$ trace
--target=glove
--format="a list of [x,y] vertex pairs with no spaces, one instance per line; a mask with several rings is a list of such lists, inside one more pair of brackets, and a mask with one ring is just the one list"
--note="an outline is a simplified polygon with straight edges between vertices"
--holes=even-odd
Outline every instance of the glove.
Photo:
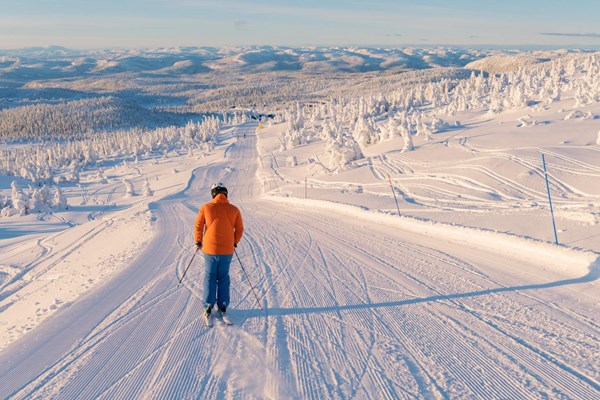
[[200,249],[202,248],[202,242],[196,242],[196,246]]

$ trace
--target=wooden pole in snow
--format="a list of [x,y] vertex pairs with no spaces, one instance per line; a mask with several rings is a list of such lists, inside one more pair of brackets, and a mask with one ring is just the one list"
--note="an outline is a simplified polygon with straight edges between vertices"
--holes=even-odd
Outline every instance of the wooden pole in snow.
[[307,179],[305,176],[304,185],[305,183],[304,187],[304,191],[305,199],[307,199]]
[[542,154],[542,159],[546,184],[550,210],[551,215],[554,234],[555,240],[555,244],[559,244],[557,236],[557,232],[556,227],[553,211],[553,208],[551,199],[551,195],[549,186],[548,177],[546,166],[545,157],[543,153]]
[[400,213],[399,206],[395,191],[394,187],[391,180],[391,177],[388,173],[388,180],[390,184],[391,189],[394,197],[397,209],[398,214],[400,217]]

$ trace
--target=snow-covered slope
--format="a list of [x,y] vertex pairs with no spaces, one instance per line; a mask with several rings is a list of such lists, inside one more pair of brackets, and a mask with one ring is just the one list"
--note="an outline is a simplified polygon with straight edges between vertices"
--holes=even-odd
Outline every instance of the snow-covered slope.
[[515,54],[496,54],[476,60],[465,65],[465,68],[486,71],[492,73],[505,73],[513,71],[519,68],[527,67],[536,64],[550,61],[565,56],[569,52],[565,50],[560,51],[538,51]]
[[[19,133],[0,149],[0,398],[218,398],[378,399],[416,398],[600,398],[599,348],[600,208],[600,57],[596,54],[560,52],[510,55],[506,74],[482,73],[456,67],[491,54],[472,51],[345,49],[196,49],[79,53],[53,47],[0,55],[0,68],[17,68],[0,78],[1,107],[13,125],[37,133],[31,145]],[[228,185],[231,200],[242,209],[247,231],[232,265],[232,327],[205,328],[201,322],[203,263],[196,255],[181,287],[176,285],[194,254],[192,228],[195,215],[216,180]],[[65,119],[52,105],[98,103],[98,112],[127,117],[117,106],[124,101],[150,117],[172,112],[186,122],[177,126],[90,132],[76,137],[46,136],[49,127],[59,133],[97,121],[85,113],[95,109],[71,110],[74,119]],[[545,156],[559,244],[555,245],[541,154]],[[409,63],[416,69],[440,64],[455,66],[398,73]],[[44,81],[31,81],[17,69],[24,67]],[[35,69],[34,59],[63,58]],[[249,283],[255,285],[263,311],[258,308]],[[42,121],[36,113],[51,110]],[[484,61],[476,69],[490,70]],[[111,102],[94,101],[111,95]]]
[[[405,230],[396,216],[379,216],[379,221],[333,208],[322,209],[311,204],[282,204],[262,195],[260,168],[269,160],[258,155],[254,124],[241,127],[225,138],[208,159],[200,161],[186,187],[147,205],[155,234],[151,237],[129,223],[126,229],[135,237],[148,237],[138,257],[112,279],[67,307],[61,306],[51,318],[0,353],[0,393],[3,398],[365,398],[398,398],[558,396],[572,398],[594,398],[600,389],[596,353],[600,337],[597,317],[599,265],[596,254],[557,248],[539,247],[546,257],[526,260],[510,255],[519,243],[488,237],[485,249],[472,242],[454,243],[450,231]],[[205,328],[200,319],[202,269],[200,260],[195,261],[181,288],[176,285],[193,254],[192,224],[198,207],[208,199],[208,187],[213,180],[227,183],[232,201],[241,207],[246,227],[245,238],[237,251],[250,279],[245,278],[236,259],[232,267],[233,327]],[[43,288],[32,288],[44,281],[46,291],[52,290],[51,282],[58,279],[51,266],[30,271],[38,278],[2,300],[3,317],[10,315],[12,304]],[[65,259],[84,249],[60,249],[61,233],[49,235],[42,243],[54,243],[37,260]],[[258,310],[248,282],[256,286],[264,312]],[[110,236],[97,235],[96,246],[110,248]],[[117,211],[105,214],[113,220],[132,212]],[[562,256],[571,259],[570,269],[561,268]],[[149,218],[143,211],[133,215],[133,221]],[[544,245],[529,243],[530,250]],[[71,271],[81,271],[81,266],[72,266]]]
[[[284,115],[285,123],[264,123],[259,149],[264,160],[269,160],[262,173],[266,191],[278,196],[307,197],[311,199],[340,202],[387,213],[472,227],[551,242],[600,251],[600,237],[596,234],[600,221],[600,150],[598,146],[600,85],[599,75],[600,57],[593,55],[582,57],[566,57],[555,62],[526,68],[520,66],[508,75],[473,75],[467,79],[409,85],[379,96],[333,99],[325,103],[291,106]],[[548,195],[552,197],[557,233],[555,238]],[[542,157],[546,160],[549,189],[548,194]],[[569,72],[560,77],[554,72],[561,69]]]

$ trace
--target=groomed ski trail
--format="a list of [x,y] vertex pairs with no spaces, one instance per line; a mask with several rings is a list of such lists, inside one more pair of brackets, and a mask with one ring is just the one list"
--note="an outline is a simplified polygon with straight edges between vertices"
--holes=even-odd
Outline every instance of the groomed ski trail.
[[[368,223],[326,211],[283,205],[261,197],[255,176],[257,167],[255,124],[236,128],[246,139],[230,139],[222,162],[196,170],[187,190],[151,205],[157,218],[158,235],[132,265],[108,284],[82,299],[0,354],[0,398],[89,399],[204,399],[290,399],[539,398],[600,399],[600,362],[597,357],[600,340],[600,322],[597,317],[599,262],[591,265],[587,276],[565,279],[539,277],[531,267],[504,257]],[[247,230],[237,251],[266,311],[261,312],[235,256],[232,262],[232,301],[230,314],[235,326],[218,323],[208,330],[202,322],[201,280],[203,275],[201,257],[197,257],[178,290],[176,286],[193,252],[192,226],[198,208],[207,200],[211,182],[222,181],[228,186],[232,202],[241,208]]]

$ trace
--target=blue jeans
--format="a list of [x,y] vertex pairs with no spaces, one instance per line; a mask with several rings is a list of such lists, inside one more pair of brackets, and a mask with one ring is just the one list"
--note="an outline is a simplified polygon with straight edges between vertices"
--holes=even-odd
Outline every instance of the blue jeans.
[[220,307],[229,305],[230,299],[230,278],[229,273],[230,265],[233,255],[210,255],[204,254],[204,260],[205,270],[204,285],[205,307],[212,307],[216,304]]

